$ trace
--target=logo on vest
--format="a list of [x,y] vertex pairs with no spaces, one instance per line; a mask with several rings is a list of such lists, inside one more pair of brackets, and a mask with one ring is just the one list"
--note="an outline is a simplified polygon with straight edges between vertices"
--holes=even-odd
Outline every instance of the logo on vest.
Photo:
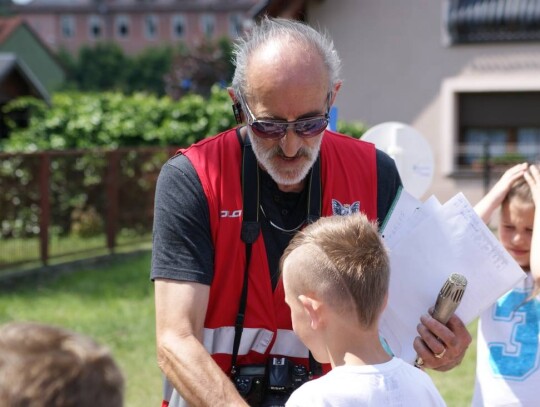
[[351,204],[343,204],[338,201],[339,200],[333,199],[332,200],[332,211],[333,215],[337,215],[344,216],[351,215],[360,211],[360,203],[361,202],[357,201]]
[[236,209],[238,210],[227,211],[229,210],[224,210],[220,211],[220,217],[223,218],[238,218],[242,216],[242,210],[240,209]]

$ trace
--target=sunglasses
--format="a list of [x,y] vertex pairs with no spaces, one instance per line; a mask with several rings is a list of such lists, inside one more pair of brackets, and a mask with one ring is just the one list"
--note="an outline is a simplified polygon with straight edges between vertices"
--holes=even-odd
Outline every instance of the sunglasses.
[[[290,122],[286,121],[258,120],[254,115],[240,93],[239,98],[246,109],[250,117],[248,124],[255,135],[263,139],[280,139],[286,135],[288,128],[292,126],[296,135],[303,138],[310,138],[318,135],[325,130],[329,122],[329,105],[326,114],[297,120]],[[330,102],[330,92],[327,97],[327,106]]]

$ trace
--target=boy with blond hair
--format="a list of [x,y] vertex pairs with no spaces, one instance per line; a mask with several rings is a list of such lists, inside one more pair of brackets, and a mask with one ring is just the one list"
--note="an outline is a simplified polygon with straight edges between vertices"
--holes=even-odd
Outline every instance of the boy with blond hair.
[[324,406],[329,405],[352,406],[445,406],[444,402],[428,375],[424,372],[387,353],[380,342],[378,329],[379,319],[387,301],[390,270],[389,259],[375,224],[371,223],[362,213],[349,216],[324,217],[304,229],[295,236],[282,256],[281,263],[285,293],[285,299],[291,310],[293,329],[308,348],[318,362],[331,364],[332,370],[324,376],[304,384],[292,394],[286,406]]

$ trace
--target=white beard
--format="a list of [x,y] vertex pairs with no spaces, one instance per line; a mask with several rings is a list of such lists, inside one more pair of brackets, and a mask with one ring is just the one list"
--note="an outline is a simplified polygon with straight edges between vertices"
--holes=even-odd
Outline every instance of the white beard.
[[283,154],[280,146],[276,145],[268,150],[258,137],[254,135],[249,126],[246,126],[249,138],[252,144],[254,153],[259,163],[268,173],[277,184],[286,185],[295,185],[303,181],[317,159],[322,141],[322,136],[318,136],[318,142],[312,147],[301,147],[297,153],[298,156],[302,156],[308,159],[292,171],[283,172],[272,158]]

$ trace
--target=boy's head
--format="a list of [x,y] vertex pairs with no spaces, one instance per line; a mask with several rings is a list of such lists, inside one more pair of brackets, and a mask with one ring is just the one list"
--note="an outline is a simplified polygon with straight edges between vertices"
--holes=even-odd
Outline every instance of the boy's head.
[[0,327],[0,399],[3,405],[15,406],[53,407],[119,407],[123,405],[123,391],[124,381],[120,370],[112,358],[108,350],[87,337],[58,327],[34,323],[10,323]]
[[534,220],[535,207],[530,188],[524,177],[521,177],[513,183],[501,206],[500,217],[498,228],[499,240],[504,247],[522,268],[528,269],[530,265],[530,257],[531,243]]
[[281,262],[286,300],[291,309],[293,329],[309,348],[311,328],[314,328],[310,308],[322,305],[330,310],[338,318],[342,317],[352,322],[354,317],[362,328],[369,329],[377,326],[378,318],[386,303],[389,280],[389,259],[382,241],[378,234],[376,225],[372,223],[362,214],[356,214],[349,216],[323,217],[300,232],[293,238],[282,256]]

